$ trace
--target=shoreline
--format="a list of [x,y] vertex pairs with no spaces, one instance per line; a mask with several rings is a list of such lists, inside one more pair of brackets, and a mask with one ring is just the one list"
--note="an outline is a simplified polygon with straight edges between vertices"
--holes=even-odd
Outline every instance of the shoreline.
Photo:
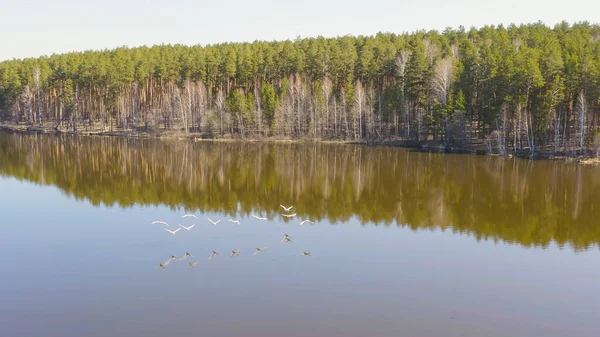
[[153,132],[129,130],[118,131],[86,130],[74,131],[62,130],[54,127],[19,124],[0,123],[0,132],[27,134],[66,135],[73,135],[89,137],[119,137],[149,139],[157,139],[165,141],[179,141],[183,140],[197,142],[256,142],[302,144],[314,143],[356,145],[379,147],[398,147],[417,150],[423,152],[438,153],[484,155],[489,156],[541,160],[562,160],[568,162],[576,162],[580,164],[600,164],[600,158],[579,155],[573,156],[543,152],[537,152],[532,155],[526,151],[515,154],[504,155],[492,153],[488,153],[483,149],[474,148],[470,149],[444,145],[441,141],[431,141],[425,142],[413,140],[390,139],[353,141],[349,140],[298,139],[275,138],[271,137],[261,138],[235,138],[203,137],[203,134],[195,133],[186,134],[181,131],[169,131]]

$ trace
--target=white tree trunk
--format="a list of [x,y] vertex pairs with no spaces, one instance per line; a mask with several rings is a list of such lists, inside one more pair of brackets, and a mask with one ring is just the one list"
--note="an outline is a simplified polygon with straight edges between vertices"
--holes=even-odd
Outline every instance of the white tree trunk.
[[583,153],[584,149],[585,130],[587,115],[587,104],[585,95],[583,89],[578,97],[576,108],[576,114],[578,130],[579,142],[579,147],[581,152]]

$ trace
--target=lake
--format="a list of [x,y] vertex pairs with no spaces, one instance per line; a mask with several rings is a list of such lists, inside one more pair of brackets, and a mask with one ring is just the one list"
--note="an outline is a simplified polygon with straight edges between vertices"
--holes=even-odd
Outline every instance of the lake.
[[[600,336],[600,168],[557,161],[539,161],[483,156],[422,153],[400,148],[326,144],[222,143],[116,138],[6,134],[0,133],[0,203],[3,215],[0,234],[0,327],[2,337],[41,336],[262,336],[366,336],[475,336]],[[157,267],[172,255],[181,258],[188,252],[194,256]],[[279,205],[294,206],[288,213]],[[293,242],[281,242],[287,233]],[[212,251],[221,253],[209,261]],[[152,221],[166,221],[169,227]],[[268,248],[254,255],[256,248]]]

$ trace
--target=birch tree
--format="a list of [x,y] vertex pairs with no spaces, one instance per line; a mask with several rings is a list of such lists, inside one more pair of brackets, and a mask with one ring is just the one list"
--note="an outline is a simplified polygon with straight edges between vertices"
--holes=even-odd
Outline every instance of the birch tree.
[[36,122],[41,125],[42,124],[41,115],[42,105],[41,98],[42,100],[41,89],[41,71],[39,67],[35,67],[33,74],[34,85],[36,89],[36,95],[37,107],[36,111],[37,115],[36,118]]
[[586,127],[586,123],[588,111],[588,106],[585,95],[583,89],[578,96],[577,101],[575,112],[576,119],[577,125],[577,134],[579,141],[579,149],[582,154],[584,151],[584,144]]
[[[402,49],[398,54],[395,61],[396,68],[396,72],[399,78],[400,84],[399,92],[400,98],[400,104],[403,110],[402,113],[404,119],[404,123],[406,130],[405,137],[407,140],[410,136],[410,112],[407,99],[406,98],[406,68],[411,55],[411,51],[406,49]],[[395,131],[397,137],[398,134],[398,127],[397,116],[396,114]]]

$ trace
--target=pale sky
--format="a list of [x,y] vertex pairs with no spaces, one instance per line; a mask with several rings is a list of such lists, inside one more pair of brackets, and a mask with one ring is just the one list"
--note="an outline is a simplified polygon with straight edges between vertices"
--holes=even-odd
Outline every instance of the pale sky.
[[164,43],[194,45],[233,41],[274,40],[294,39],[298,36],[304,37],[373,34],[380,31],[399,33],[425,29],[442,30],[446,27],[456,28],[460,25],[480,27],[491,24],[530,23],[541,21],[551,26],[564,20],[571,23],[581,21],[600,22],[600,0],[465,0],[452,2],[440,0],[419,1],[385,0],[304,0],[300,1],[254,0],[205,1],[201,0],[94,0],[0,0],[0,60],[38,56],[46,54],[130,46],[151,45]]

